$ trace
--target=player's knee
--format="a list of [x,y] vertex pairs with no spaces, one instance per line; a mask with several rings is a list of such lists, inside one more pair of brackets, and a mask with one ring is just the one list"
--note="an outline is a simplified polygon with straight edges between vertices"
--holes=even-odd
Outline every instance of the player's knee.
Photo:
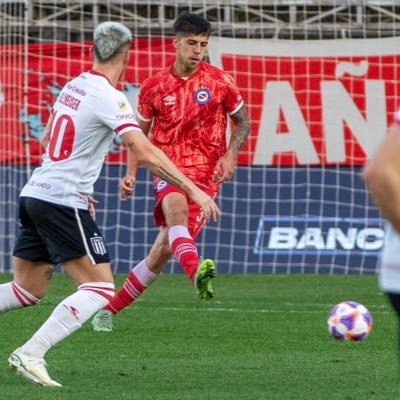
[[115,287],[113,283],[107,282],[87,282],[78,286],[78,290],[84,290],[90,292],[90,297],[91,301],[97,303],[100,308],[108,304],[112,299],[115,295]]
[[172,256],[172,253],[169,244],[167,235],[166,235],[162,237],[163,238],[158,237],[152,248],[148,257],[152,260],[160,260],[167,259]]
[[154,267],[159,269],[163,267],[163,266],[169,259],[172,255],[172,253],[170,247],[167,243],[163,243],[161,244],[160,244],[150,253],[147,261],[148,265],[150,264]]
[[160,258],[168,258],[172,256],[172,252],[170,247],[168,243],[163,243],[159,248]]
[[168,243],[158,242],[152,248],[149,254],[146,258],[146,264],[149,270],[154,273],[158,274],[162,272],[163,268],[167,261],[171,258],[172,254],[170,247]]
[[15,286],[14,287],[14,292],[15,290],[18,294],[18,290],[23,293],[23,297],[26,297],[33,298],[37,299],[36,303],[37,302],[45,296],[47,289],[47,287],[43,287],[31,284],[17,283],[14,281]]
[[29,285],[24,285],[15,281],[14,281],[9,284],[11,284],[11,288],[16,298],[20,304],[24,307],[36,305],[44,296],[46,291],[44,288],[33,287]]

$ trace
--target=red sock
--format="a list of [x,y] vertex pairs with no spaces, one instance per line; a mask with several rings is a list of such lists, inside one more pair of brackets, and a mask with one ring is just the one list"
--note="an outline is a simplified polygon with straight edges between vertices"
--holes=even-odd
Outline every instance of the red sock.
[[194,277],[198,267],[199,263],[199,259],[197,250],[196,245],[193,239],[189,233],[187,227],[179,225],[169,228],[169,242],[171,250],[182,267],[184,271],[192,283],[194,282]]
[[129,274],[122,287],[115,296],[104,309],[110,311],[115,315],[125,308],[138,298],[143,292],[155,279],[157,275],[148,269],[145,260],[142,260],[139,264],[132,269]]

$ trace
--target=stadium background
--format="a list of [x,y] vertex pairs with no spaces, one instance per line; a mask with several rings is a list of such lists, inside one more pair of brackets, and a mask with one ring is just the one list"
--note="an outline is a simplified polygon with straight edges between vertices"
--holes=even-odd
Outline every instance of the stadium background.
[[[174,57],[171,42],[172,22],[181,11],[188,10],[207,16],[215,30],[209,46],[208,60],[230,72],[237,81],[248,108],[252,123],[250,138],[240,155],[235,180],[224,185],[218,200],[224,213],[220,223],[210,223],[199,237],[200,255],[217,260],[219,273],[329,273],[374,274],[383,237],[382,222],[360,179],[361,167],[382,137],[398,102],[400,83],[398,74],[400,5],[398,1],[378,0],[355,0],[173,1],[161,1],[158,6],[149,1],[15,1],[0,1],[0,271],[10,271],[10,262],[16,231],[18,193],[32,170],[40,161],[41,150],[38,142],[52,103],[66,80],[90,66],[89,50],[93,26],[105,20],[122,21],[138,36],[132,46],[132,61],[121,86],[134,106],[141,82],[167,64]],[[124,172],[124,151],[116,141],[95,189],[95,196],[99,201],[97,220],[108,242],[115,272],[124,272],[146,255],[157,232],[152,223],[153,200],[150,175],[144,169],[140,170],[135,196],[125,204],[117,201],[117,181]],[[179,266],[172,260],[165,272],[179,272]]]

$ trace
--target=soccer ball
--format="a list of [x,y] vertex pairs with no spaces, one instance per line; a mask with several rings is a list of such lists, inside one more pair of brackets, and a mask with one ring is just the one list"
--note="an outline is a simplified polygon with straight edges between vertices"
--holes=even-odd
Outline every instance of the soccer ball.
[[372,318],[370,313],[364,305],[353,301],[344,301],[334,306],[331,310],[328,317],[328,330],[332,337],[337,340],[356,341],[364,340],[369,334],[372,328]]

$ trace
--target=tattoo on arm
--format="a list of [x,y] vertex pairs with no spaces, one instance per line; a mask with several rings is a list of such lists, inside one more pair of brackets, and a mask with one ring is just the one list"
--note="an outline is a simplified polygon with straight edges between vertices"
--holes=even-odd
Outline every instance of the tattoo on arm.
[[250,130],[250,123],[249,118],[244,106],[242,106],[240,110],[231,116],[231,118],[235,125],[231,137],[231,143],[233,143],[233,148],[235,159],[240,150],[247,138]]
[[[183,189],[184,184],[183,183],[181,179],[170,173],[162,166],[158,166],[156,171],[152,171],[153,173],[161,179],[166,181],[179,188]],[[133,151],[134,144],[132,143],[127,143],[127,147],[131,150]]]
[[182,181],[173,175],[169,173],[163,167],[159,167],[161,168],[158,168],[156,175],[163,180],[165,180],[172,184],[173,185],[179,188],[182,188],[183,184]]

